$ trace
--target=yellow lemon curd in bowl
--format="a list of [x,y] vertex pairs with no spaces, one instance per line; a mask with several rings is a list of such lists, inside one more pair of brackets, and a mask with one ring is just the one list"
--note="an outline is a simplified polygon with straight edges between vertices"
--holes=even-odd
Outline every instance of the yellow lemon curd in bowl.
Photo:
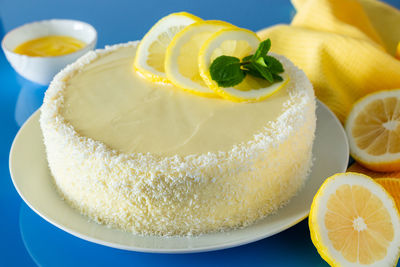
[[85,42],[69,36],[55,35],[51,35],[33,39],[25,42],[17,46],[14,50],[15,53],[35,57],[47,57],[60,56],[72,53],[77,51],[81,49],[86,46]]

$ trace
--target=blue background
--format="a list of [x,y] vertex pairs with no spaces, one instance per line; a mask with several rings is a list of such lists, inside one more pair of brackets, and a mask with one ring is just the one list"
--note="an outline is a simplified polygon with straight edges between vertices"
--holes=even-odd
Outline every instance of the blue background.
[[[90,243],[65,233],[42,219],[23,203],[12,185],[8,168],[8,155],[13,138],[22,124],[41,104],[46,87],[37,85],[25,80],[16,74],[5,59],[4,54],[0,52],[0,218],[0,266],[99,266],[117,265],[122,266],[134,266],[138,265],[151,266],[266,266],[328,266],[320,257],[310,240],[307,220],[277,235],[245,246],[213,252],[178,255],[153,254],[124,251]],[[118,0],[110,1],[93,1],[73,0],[65,1],[43,0],[0,0],[0,39],[8,31],[24,23],[38,20],[56,18],[65,18],[83,20],[93,25],[99,33],[98,48],[106,45],[140,39],[144,34],[159,18],[172,12],[187,11],[205,19],[220,19],[255,31],[277,23],[289,23],[295,12],[289,1],[277,0],[262,1],[256,0],[237,1],[233,0],[161,1],[153,0],[129,1]],[[391,4],[400,8],[400,0],[385,0]]]

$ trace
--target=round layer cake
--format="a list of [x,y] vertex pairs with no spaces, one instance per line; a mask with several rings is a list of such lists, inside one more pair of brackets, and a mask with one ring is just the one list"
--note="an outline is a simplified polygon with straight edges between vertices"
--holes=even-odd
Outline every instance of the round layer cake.
[[255,103],[237,103],[219,98],[206,98],[190,94],[172,86],[149,83],[133,71],[133,63],[138,42],[130,42],[89,53],[59,73],[54,79],[46,93],[40,119],[49,166],[57,188],[65,200],[84,214],[98,222],[111,225],[139,234],[178,235],[196,234],[245,226],[275,211],[285,204],[301,189],[307,178],[312,162],[312,148],[316,123],[314,91],[305,74],[284,57],[275,55],[282,63],[290,79],[287,85],[268,99]]

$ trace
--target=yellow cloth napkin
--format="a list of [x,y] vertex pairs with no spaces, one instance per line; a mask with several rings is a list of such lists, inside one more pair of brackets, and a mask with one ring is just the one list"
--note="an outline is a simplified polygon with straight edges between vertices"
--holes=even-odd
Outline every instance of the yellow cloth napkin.
[[397,44],[400,40],[400,11],[384,3],[374,0],[291,0],[297,11],[291,25],[278,25],[262,30],[258,34],[263,39],[270,38],[272,42],[272,51],[286,56],[290,59],[305,72],[313,84],[316,95],[320,100],[329,106],[343,123],[354,102],[361,97],[374,91],[400,88],[400,61],[394,57]]

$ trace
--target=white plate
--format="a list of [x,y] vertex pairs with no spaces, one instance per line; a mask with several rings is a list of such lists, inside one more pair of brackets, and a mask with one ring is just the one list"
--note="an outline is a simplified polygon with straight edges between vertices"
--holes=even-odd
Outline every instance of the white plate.
[[335,173],[345,171],[347,166],[349,154],[348,144],[345,133],[340,123],[332,113],[322,104],[318,102],[317,113],[317,127],[313,153],[315,160],[312,171],[304,189],[286,206],[273,215],[269,216],[246,228],[203,235],[195,237],[172,237],[140,236],[107,227],[96,223],[73,209],[60,198],[54,187],[47,163],[39,122],[39,111],[32,115],[19,131],[13,143],[10,154],[10,170],[14,185],[22,198],[36,213],[49,222],[61,229],[80,238],[103,245],[127,250],[147,252],[170,253],[181,253],[207,251],[227,248],[245,244],[265,238],[280,232],[296,224],[307,217],[313,197],[325,179]]

